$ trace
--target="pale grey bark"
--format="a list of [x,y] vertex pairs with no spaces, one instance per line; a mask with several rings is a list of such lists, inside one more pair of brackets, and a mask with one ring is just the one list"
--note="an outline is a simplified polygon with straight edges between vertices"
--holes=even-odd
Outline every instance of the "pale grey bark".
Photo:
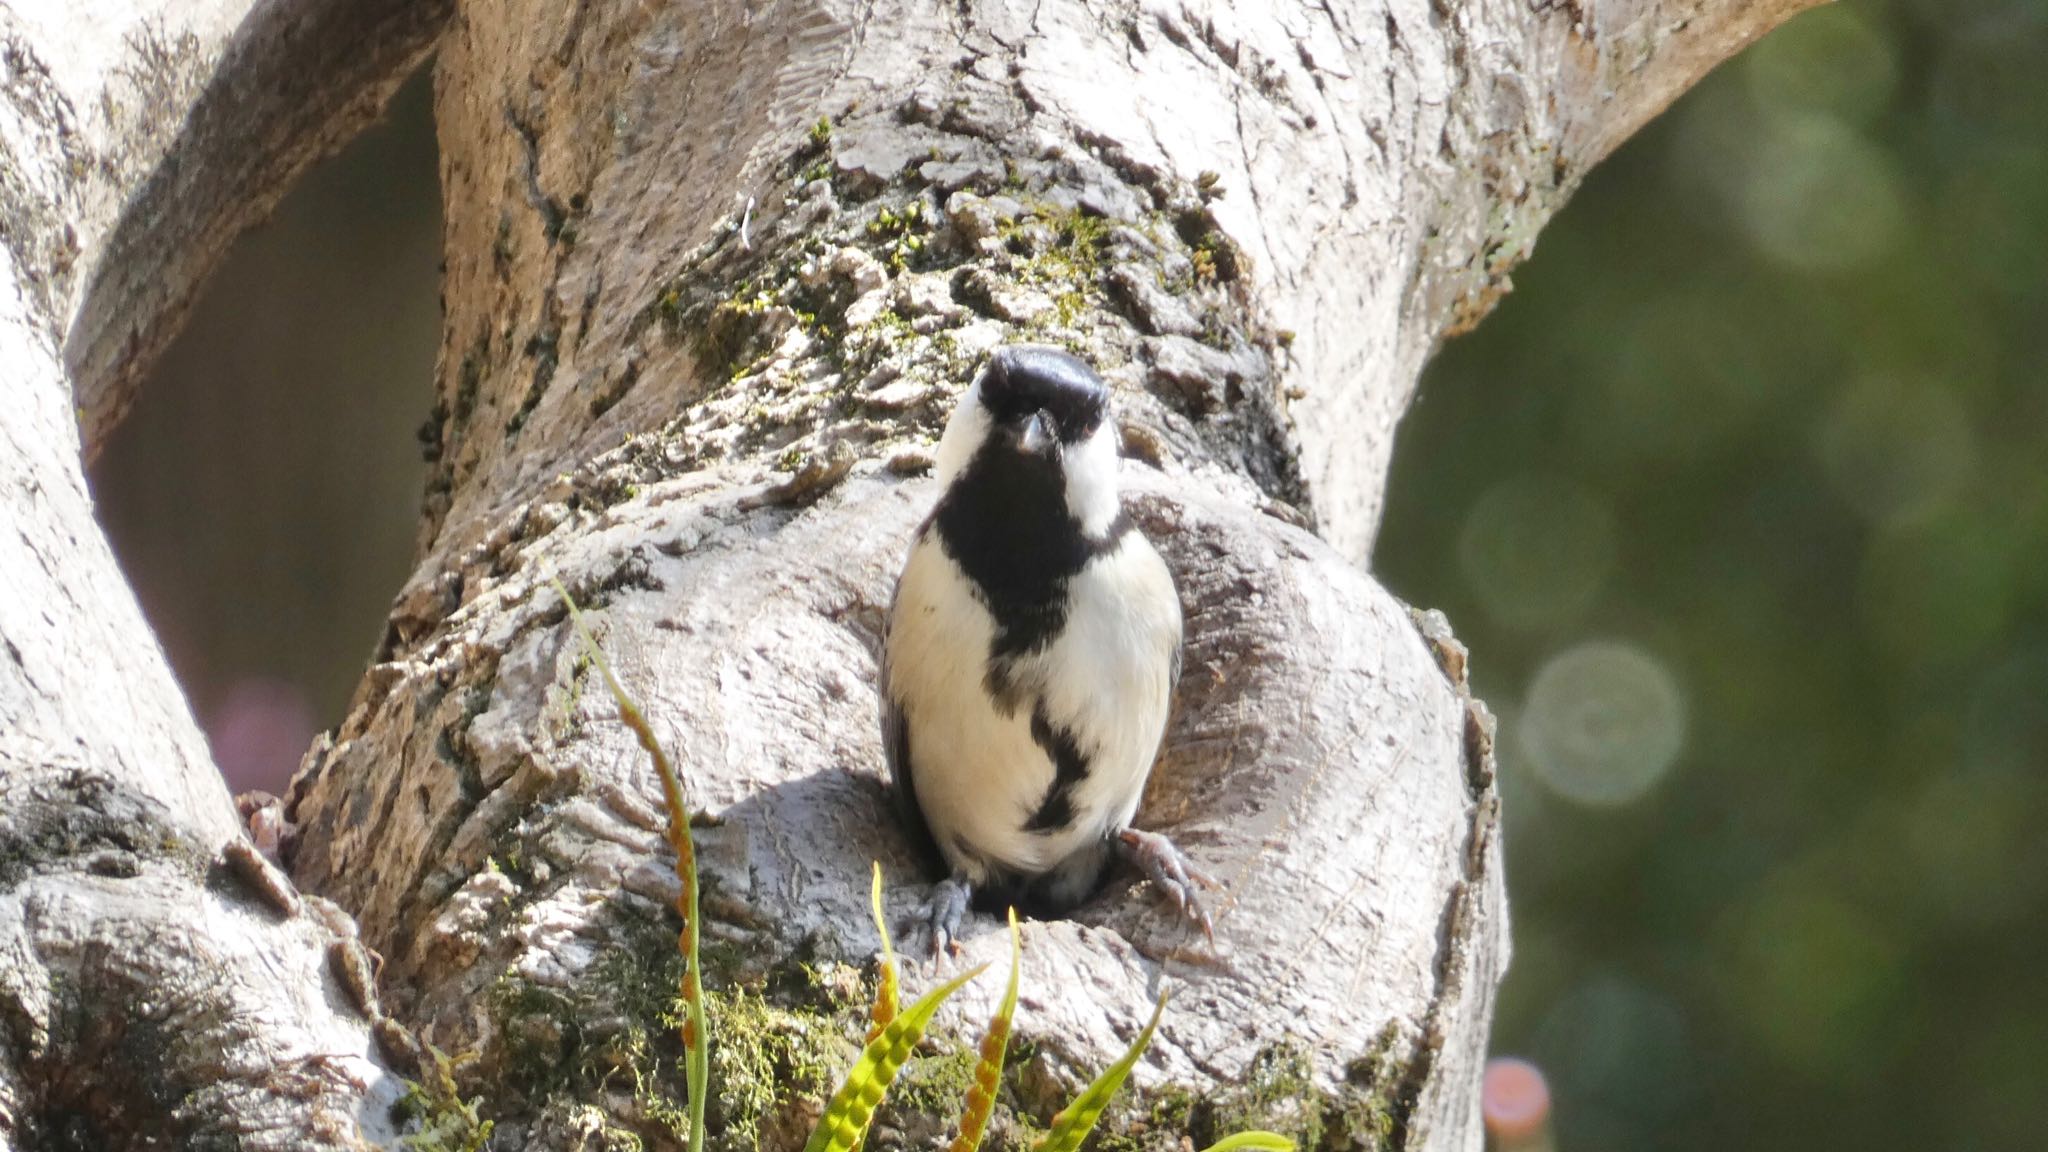
[[[1371,548],[1395,421],[1445,333],[1476,322],[1580,174],[1708,67],[1799,7],[1799,0],[1327,5],[853,3],[787,5],[476,0],[458,13],[439,65],[448,313],[421,559],[345,724],[309,755],[290,808],[290,867],[306,889],[339,901],[384,960],[384,1005],[450,1052],[475,1052],[463,1086],[502,1121],[493,1147],[602,1147],[624,1138],[667,1140],[660,982],[672,976],[672,885],[647,770],[588,677],[545,577],[557,574],[593,608],[604,642],[677,751],[694,801],[722,822],[701,831],[715,992],[725,996],[733,1047],[780,1054],[761,1098],[721,1070],[720,1139],[798,1142],[818,1089],[790,1065],[845,1056],[858,1012],[842,1002],[876,945],[865,915],[868,860],[886,865],[908,912],[922,894],[893,824],[873,728],[876,629],[909,532],[935,495],[916,477],[952,392],[1003,339],[1071,342],[1118,386],[1133,503],[1175,570],[1190,620],[1182,703],[1139,823],[1174,833],[1222,883],[1214,942],[1193,936],[1138,886],[1117,884],[1074,921],[1026,927],[1025,1010],[1018,1024],[1034,1053],[1012,1078],[1001,1133],[1044,1121],[1066,1086],[1107,1062],[1164,986],[1176,991],[1138,1106],[1112,1119],[1172,1144],[1181,1128],[1250,1121],[1319,1132],[1331,1146],[1472,1148],[1492,993],[1507,958],[1490,730],[1441,624],[1414,618],[1359,567]],[[376,107],[418,52],[440,11],[428,6],[304,2],[122,10],[79,31],[47,9],[0,8],[10,49],[1,134],[8,244],[0,349],[0,1144],[42,1140],[92,1084],[90,1102],[175,1101],[169,1122],[263,1141],[333,1143],[348,1117],[393,1090],[368,1041],[359,958],[344,923],[265,881],[92,520],[81,477],[74,408],[91,443],[226,239],[305,159]],[[78,1070],[111,1052],[95,1021],[124,1021],[175,1076]],[[950,1105],[905,1106],[875,1133],[877,1147],[932,1138]],[[187,1038],[233,1037],[211,1096]],[[993,978],[947,1014],[942,1031],[962,1035],[997,989]],[[739,985],[766,989],[749,1034],[730,1018]],[[981,921],[965,958],[998,958],[1001,932]]]
[[[1223,882],[1214,942],[1193,935],[1139,886],[1118,884],[1071,922],[1027,925],[1023,1034],[1037,1054],[1013,1085],[1007,1120],[1044,1122],[1059,1092],[1114,1057],[1164,985],[1178,996],[1138,1080],[1147,1101],[1189,1100],[1213,1125],[1238,1114],[1357,1146],[1477,1148],[1479,1066],[1507,940],[1488,721],[1408,612],[1364,573],[1394,425],[1436,341],[1481,315],[1579,173],[1705,66],[1794,5],[1221,5],[832,3],[765,9],[507,3],[467,5],[439,65],[448,237],[437,454],[421,563],[394,611],[390,639],[342,728],[296,783],[297,876],[354,909],[390,963],[404,1011],[443,1046],[482,1052],[477,1084],[498,1090],[507,1147],[570,1146],[575,1102],[601,1101],[605,1125],[658,1138],[646,1099],[616,1087],[659,1066],[617,1052],[633,1018],[608,992],[622,971],[662,971],[645,933],[670,894],[649,773],[579,663],[550,575],[590,602],[614,658],[683,761],[693,801],[721,821],[701,831],[711,937],[729,948],[719,980],[781,988],[871,957],[866,863],[884,861],[900,916],[924,895],[890,812],[873,721],[876,630],[909,534],[936,494],[916,473],[953,394],[997,341],[1051,339],[1083,350],[1117,386],[1140,517],[1181,581],[1191,636],[1181,707],[1139,823],[1169,831]],[[1003,934],[986,919],[969,931],[966,956],[912,982],[1004,954]],[[968,1033],[997,990],[989,979],[943,1019],[949,1038]],[[945,1121],[900,1116],[877,1134],[884,1146],[932,1139]],[[854,1026],[797,997],[788,1035]],[[797,1139],[800,1098],[748,1119]],[[562,1074],[597,1051],[604,1076]],[[1285,1092],[1270,1082],[1276,1063],[1301,1073]]]
[[390,1129],[387,1107],[400,1089],[375,1052],[364,1012],[329,975],[331,957],[355,950],[346,916],[319,917],[241,844],[237,813],[96,523],[84,479],[80,420],[93,432],[108,426],[142,360],[166,339],[197,283],[237,229],[258,218],[302,165],[369,118],[428,46],[432,11],[410,4],[69,4],[0,4],[0,455],[0,1075],[0,1147],[346,1147]]

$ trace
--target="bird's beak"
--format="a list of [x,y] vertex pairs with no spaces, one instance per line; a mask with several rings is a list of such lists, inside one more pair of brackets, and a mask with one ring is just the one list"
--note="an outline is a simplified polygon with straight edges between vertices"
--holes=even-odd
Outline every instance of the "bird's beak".
[[1028,454],[1047,454],[1057,443],[1057,425],[1053,417],[1041,410],[1030,417],[1023,428],[1019,441],[1020,450]]

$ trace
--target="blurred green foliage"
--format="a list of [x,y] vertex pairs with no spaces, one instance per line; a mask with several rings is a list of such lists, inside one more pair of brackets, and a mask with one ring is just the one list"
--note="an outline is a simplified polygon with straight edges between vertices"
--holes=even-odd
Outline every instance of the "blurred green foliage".
[[1598,170],[1546,232],[1499,313],[1437,358],[1404,425],[1376,567],[1408,599],[1445,608],[1473,650],[1477,685],[1501,713],[1515,957],[1499,1009],[1495,1050],[1531,1056],[1551,1078],[1560,1149],[2048,1149],[2048,541],[2048,4],[1993,0],[1853,0],[1803,15],[1715,74]]

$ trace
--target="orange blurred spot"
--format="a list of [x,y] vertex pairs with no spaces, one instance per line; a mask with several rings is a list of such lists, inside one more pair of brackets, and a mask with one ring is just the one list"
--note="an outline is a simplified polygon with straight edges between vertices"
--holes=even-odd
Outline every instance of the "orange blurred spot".
[[1547,1083],[1540,1070],[1528,1061],[1510,1057],[1490,1059],[1485,1069],[1482,1088],[1482,1106],[1485,1125],[1490,1136],[1503,1147],[1512,1147],[1541,1135],[1549,1122],[1551,1101]]

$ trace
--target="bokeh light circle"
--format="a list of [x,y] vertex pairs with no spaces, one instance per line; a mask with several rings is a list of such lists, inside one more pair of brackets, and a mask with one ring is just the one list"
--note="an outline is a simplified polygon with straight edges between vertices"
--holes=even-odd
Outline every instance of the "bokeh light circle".
[[1768,879],[1731,912],[1734,955],[1721,973],[1722,989],[1737,1018],[1752,1031],[1767,1053],[1786,1066],[1819,1078],[1845,1081],[1891,1057],[1902,1035],[1900,1001],[1907,992],[1906,952],[1895,931],[1883,920],[1834,892],[1818,875],[1793,865]]
[[1762,256],[1797,271],[1842,272],[1867,266],[1888,252],[1905,228],[1906,214],[1902,185],[1889,152],[1832,116],[1807,113],[1768,118],[1740,188],[1737,206],[1744,228]]
[[1512,1057],[1495,1057],[1486,1063],[1482,1083],[1482,1111],[1488,1136],[1499,1145],[1514,1147],[1541,1135],[1548,1123],[1551,1107],[1551,1098],[1548,1085],[1540,1069],[1529,1061]]
[[1640,798],[1669,771],[1684,746],[1687,723],[1686,701],[1677,681],[1659,660],[1630,643],[1598,640],[1574,647],[1548,660],[1535,674],[1526,698],[1520,726],[1522,740],[1537,776],[1554,792],[1579,804],[1597,807],[1621,806]]
[[1525,474],[1496,484],[1482,494],[1465,517],[1460,531],[1458,556],[1463,575],[1488,612],[1500,624],[1523,629],[1568,626],[1581,618],[1599,595],[1613,569],[1616,551],[1615,516],[1608,501],[1594,490],[1561,478]]
[[1963,772],[1938,775],[1912,800],[1904,830],[1906,848],[1922,892],[1942,915],[1967,925],[1986,926],[2013,922],[2034,912],[2048,883],[2048,852],[2043,851],[2035,815],[2040,806],[2040,789],[2024,776],[1992,772]]
[[[1932,130],[1979,139],[2038,139],[2041,117],[2038,92],[2044,38],[2039,10],[2030,12],[2028,0],[1928,0],[1943,7],[1940,18],[1956,31],[1940,39],[1941,48],[1927,79],[1926,102]],[[1983,10],[1975,15],[1963,10],[1974,6]]]
[[1691,1026],[1668,990],[1625,970],[1598,967],[1567,988],[1547,1008],[1530,1041],[1529,1053],[1557,1087],[1560,1100],[1553,1119],[1572,1148],[1637,1148],[1651,1145],[1643,1138],[1670,1125],[1680,1111],[1695,1071]]
[[1932,213],[1942,250],[1951,254],[1965,274],[2002,294],[2025,299],[2034,291],[2048,247],[2048,214],[2040,210],[2038,190],[2048,186],[2048,159],[2038,147],[2009,144],[2003,147],[1978,149],[1954,169],[1942,188]]

